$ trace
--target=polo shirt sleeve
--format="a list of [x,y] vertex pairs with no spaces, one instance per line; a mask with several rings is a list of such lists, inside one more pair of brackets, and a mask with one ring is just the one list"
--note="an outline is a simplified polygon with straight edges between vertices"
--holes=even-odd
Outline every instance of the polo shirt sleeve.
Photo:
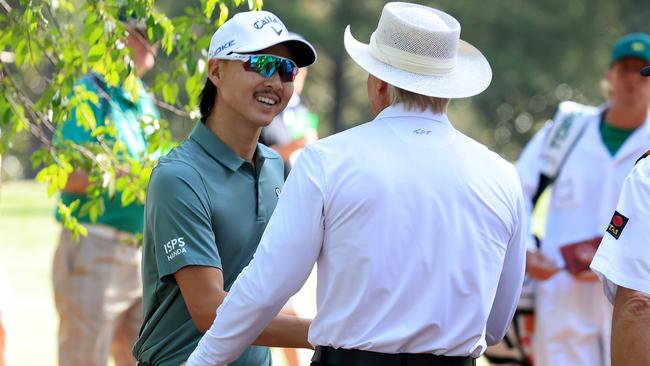
[[326,185],[322,160],[313,143],[307,146],[300,155],[297,162],[288,178],[275,210],[267,227],[252,261],[240,274],[223,303],[218,310],[216,319],[188,360],[188,365],[194,366],[205,365],[222,365],[233,361],[261,332],[276,315],[289,298],[299,290],[308,277],[318,257],[323,244],[324,226],[323,212],[325,199]]
[[[58,126],[56,131],[60,133],[60,139],[71,141],[78,144],[89,142],[94,142],[97,140],[92,137],[92,132],[81,124],[77,117],[77,111],[78,107],[74,107],[70,112],[67,120]],[[76,84],[76,87],[83,86],[88,91],[98,95],[99,103],[95,104],[90,100],[82,102],[89,106],[95,119],[97,125],[103,125],[105,116],[101,98],[91,76],[87,76],[81,80]],[[59,136],[55,135],[54,138],[55,142],[59,141]]]
[[145,240],[154,246],[154,252],[159,271],[159,278],[163,280],[187,265],[195,265],[215,267],[221,269],[221,259],[218,251],[212,226],[210,203],[205,185],[199,173],[192,167],[182,162],[172,161],[172,163],[160,165],[153,171],[147,194],[146,213],[146,221],[147,231],[152,237]]
[[650,294],[650,205],[650,157],[639,162],[625,180],[616,210],[590,267],[597,273],[603,282],[604,293],[613,305],[618,286]]

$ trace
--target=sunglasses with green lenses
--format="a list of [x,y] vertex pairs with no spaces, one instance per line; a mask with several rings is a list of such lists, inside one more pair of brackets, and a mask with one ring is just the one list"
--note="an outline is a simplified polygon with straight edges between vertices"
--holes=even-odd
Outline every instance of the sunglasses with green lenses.
[[243,66],[245,70],[258,73],[265,78],[271,78],[276,71],[277,71],[282,82],[293,82],[299,70],[298,66],[290,59],[274,55],[260,54],[261,55],[237,54],[233,53],[226,58],[243,61]]

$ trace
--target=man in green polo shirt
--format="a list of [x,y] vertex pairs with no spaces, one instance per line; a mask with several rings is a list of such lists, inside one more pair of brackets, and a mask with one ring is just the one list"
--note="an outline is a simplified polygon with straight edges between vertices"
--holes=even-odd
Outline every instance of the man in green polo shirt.
[[[131,348],[136,339],[142,318],[141,263],[141,252],[134,244],[134,234],[143,232],[143,206],[137,202],[122,208],[120,193],[111,198],[105,192],[102,196],[105,210],[93,223],[88,215],[80,215],[78,210],[73,213],[88,231],[88,236],[82,237],[78,243],[73,241],[70,231],[63,229],[53,263],[53,283],[56,307],[60,318],[58,364],[62,366],[105,366],[111,353],[117,366],[133,365],[135,361],[131,354]],[[151,97],[138,78],[138,94],[136,99],[121,86],[110,87],[97,74],[88,74],[77,82],[77,87],[96,94],[99,101],[97,105],[87,102],[93,113],[97,126],[112,124],[117,131],[115,140],[105,142],[110,145],[118,141],[124,144],[129,155],[136,158],[143,157],[146,152],[146,144],[141,125],[142,120],[159,118],[159,114]],[[156,49],[146,38],[146,27],[143,23],[130,20],[125,23],[129,32],[126,44],[130,49],[137,76],[141,77],[154,66]],[[78,144],[98,143],[91,132],[78,123],[74,109],[68,121],[60,125],[55,138],[55,142],[71,141]],[[69,176],[67,185],[61,193],[61,200],[68,205],[78,199],[81,207],[87,200],[88,174],[78,169]],[[61,219],[57,211],[57,220]]]
[[[144,322],[133,351],[139,365],[176,366],[185,362],[215,318],[216,310],[238,275],[250,261],[277,202],[284,176],[283,161],[273,150],[257,142],[261,129],[286,107],[293,90],[293,80],[298,69],[312,64],[317,57],[313,47],[303,39],[290,35],[280,19],[267,11],[238,13],[217,30],[210,43],[207,81],[201,96],[200,107],[202,118],[186,141],[160,160],[152,175],[147,194],[143,251]],[[306,340],[309,320],[280,315],[253,343],[257,345],[288,347],[310,347]],[[267,347],[251,346],[231,365],[244,366],[266,366],[271,364],[270,352]]]

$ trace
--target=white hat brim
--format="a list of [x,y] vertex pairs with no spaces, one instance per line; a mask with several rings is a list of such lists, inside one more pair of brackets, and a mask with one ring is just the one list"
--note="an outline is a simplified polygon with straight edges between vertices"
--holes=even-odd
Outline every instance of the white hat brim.
[[456,67],[450,73],[439,76],[426,75],[402,70],[378,60],[369,52],[369,45],[360,42],[353,37],[350,31],[349,24],[345,30],[344,41],[345,49],[353,60],[362,68],[376,77],[396,87],[422,95],[441,98],[464,98],[479,94],[489,86],[492,77],[492,73],[489,63],[480,51],[465,41],[459,40],[459,44]]

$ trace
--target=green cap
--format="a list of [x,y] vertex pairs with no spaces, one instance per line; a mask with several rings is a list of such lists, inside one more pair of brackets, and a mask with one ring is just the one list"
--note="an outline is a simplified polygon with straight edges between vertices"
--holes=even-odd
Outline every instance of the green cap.
[[620,38],[615,44],[612,49],[612,53],[610,65],[621,59],[630,57],[633,58],[639,58],[644,60],[650,64],[650,35],[643,33],[632,33]]

